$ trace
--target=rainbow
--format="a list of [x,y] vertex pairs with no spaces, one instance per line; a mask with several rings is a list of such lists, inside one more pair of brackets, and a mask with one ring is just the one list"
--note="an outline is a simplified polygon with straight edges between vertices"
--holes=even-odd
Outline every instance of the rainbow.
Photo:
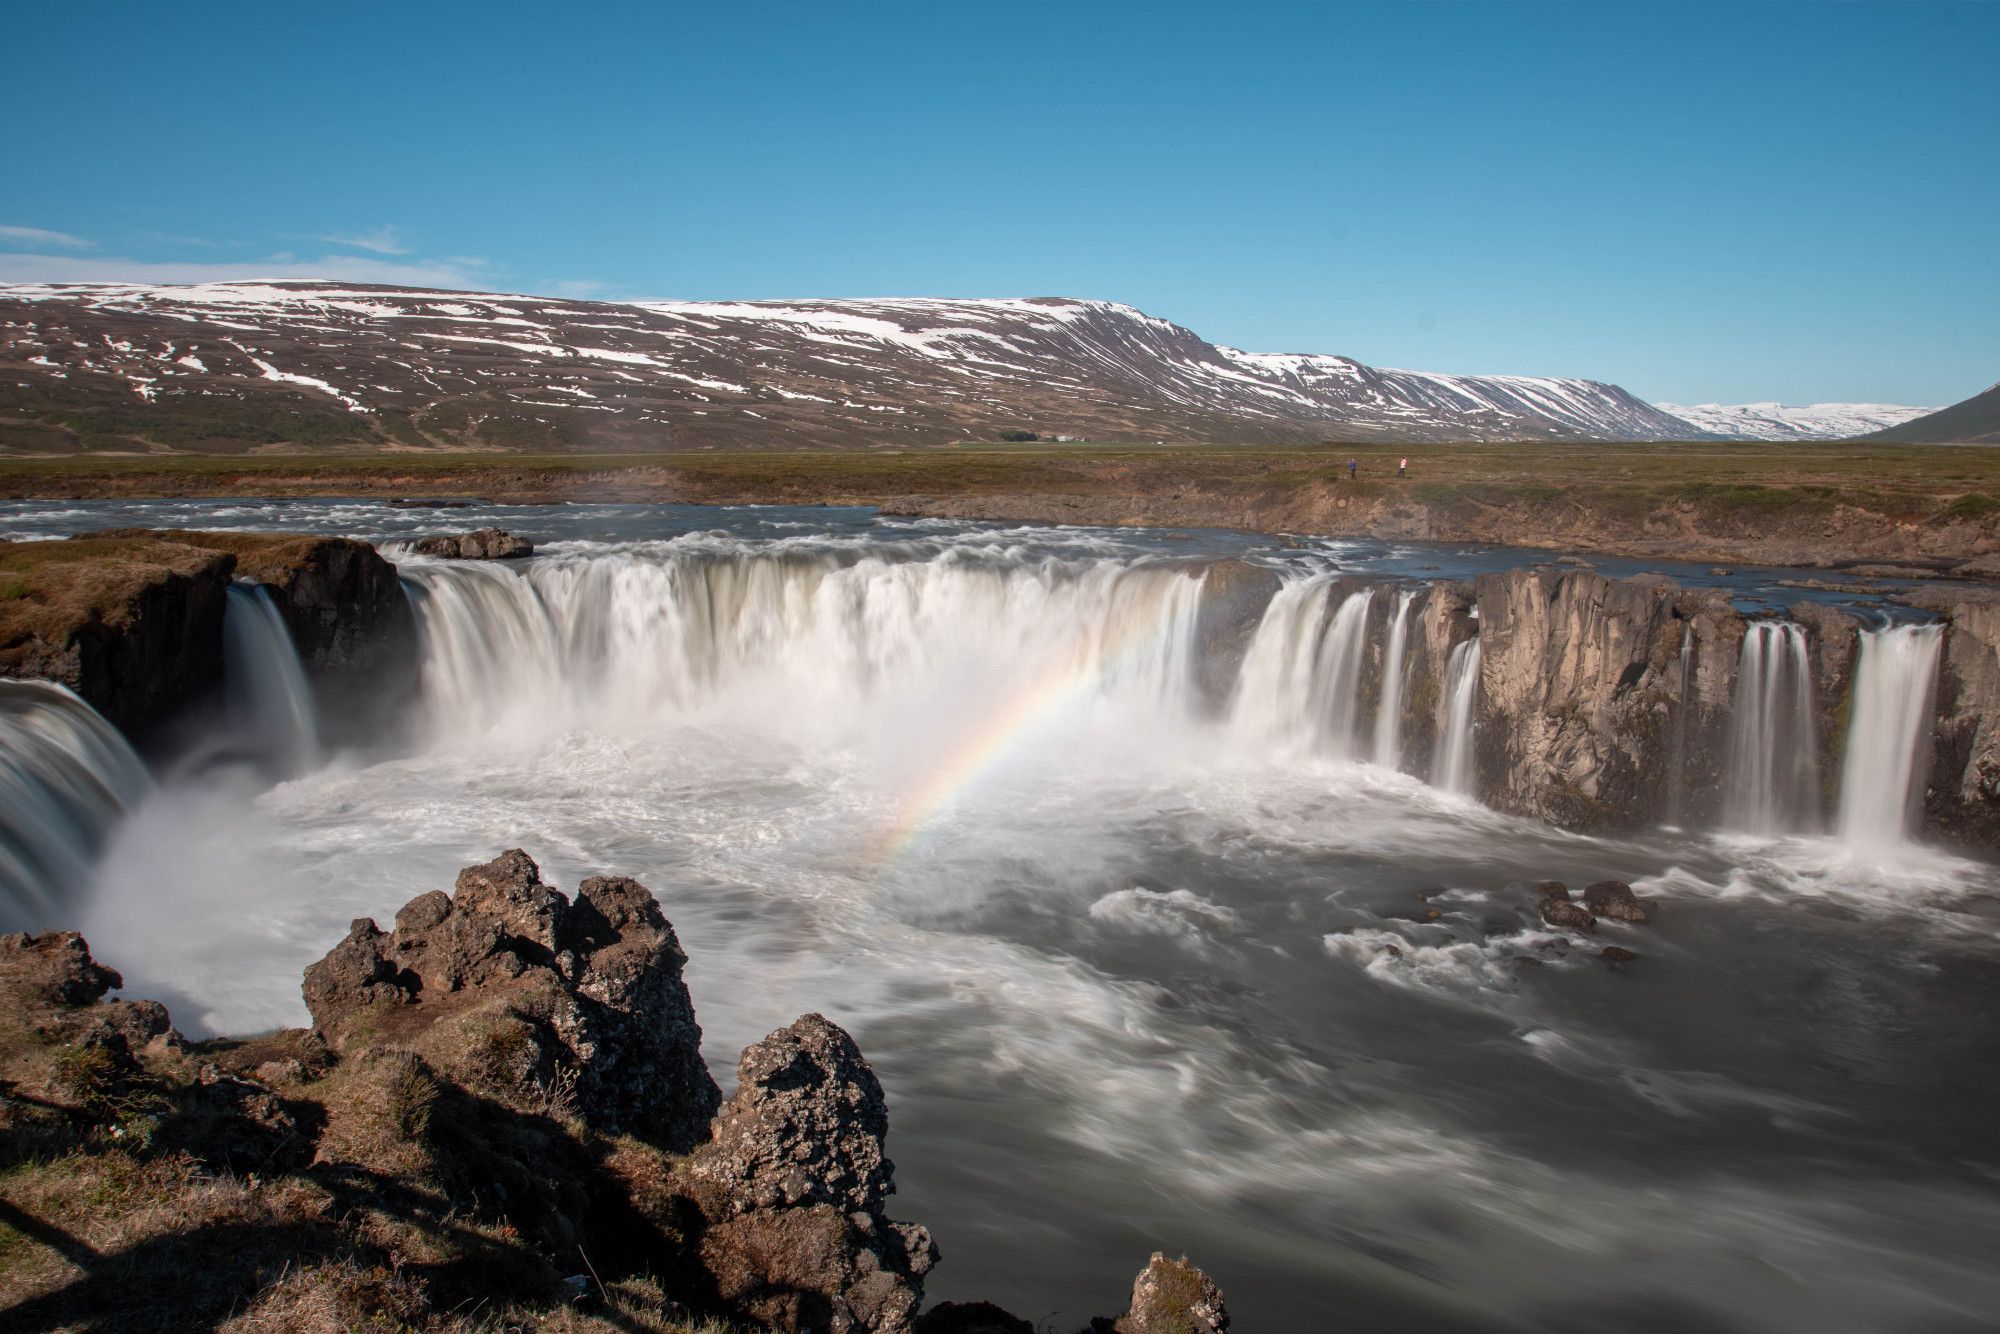
[[[915,847],[932,823],[1020,753],[1039,728],[1088,696],[1138,648],[1154,641],[1180,609],[1180,599],[1170,594],[1148,600],[1148,611],[1127,611],[1116,619],[1090,652],[1089,632],[1080,630],[1071,652],[1059,655],[1049,670],[1009,696],[985,724],[955,748],[907,794],[895,818],[869,844],[865,859],[876,868],[886,867]],[[1197,596],[1203,575],[1195,578]]]

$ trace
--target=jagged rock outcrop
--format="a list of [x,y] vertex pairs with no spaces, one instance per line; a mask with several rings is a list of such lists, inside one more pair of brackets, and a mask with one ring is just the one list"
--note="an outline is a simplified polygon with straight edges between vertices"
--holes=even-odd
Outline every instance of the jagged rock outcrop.
[[404,1048],[511,1106],[541,1109],[564,1103],[594,1129],[633,1134],[680,1152],[705,1139],[720,1095],[699,1053],[700,1032],[681,973],[686,955],[650,892],[629,878],[593,878],[582,883],[574,901],[543,883],[533,859],[516,849],[459,875],[455,895],[425,893],[402,908],[391,933],[362,918],[334,950],[306,971],[304,993],[317,1030],[337,1054],[359,1046]]
[[209,688],[220,674],[222,660],[222,622],[234,560],[230,555],[147,538],[0,543],[0,676],[54,681],[69,687],[112,723],[131,734],[144,733]]
[[739,1061],[739,1086],[716,1119],[711,1141],[690,1155],[685,1173],[708,1225],[700,1243],[701,1259],[730,1308],[782,1330],[899,1331],[911,1329],[922,1297],[922,1280],[939,1258],[927,1229],[887,1219],[884,1204],[893,1187],[893,1166],[884,1153],[888,1115],[881,1085],[847,1032],[818,1014],[809,1014],[746,1049]]
[[412,551],[419,555],[447,559],[474,560],[498,560],[523,558],[533,555],[533,543],[498,528],[488,527],[461,534],[443,535],[420,539],[411,544]]
[[1221,1289],[1206,1274],[1183,1258],[1170,1260],[1164,1253],[1155,1252],[1134,1282],[1129,1310],[1114,1319],[1097,1319],[1092,1322],[1093,1334],[1224,1334],[1231,1326]]

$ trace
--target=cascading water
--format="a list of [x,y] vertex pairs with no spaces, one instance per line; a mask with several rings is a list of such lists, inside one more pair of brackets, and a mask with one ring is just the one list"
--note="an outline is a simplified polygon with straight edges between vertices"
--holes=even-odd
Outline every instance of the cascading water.
[[1725,818],[1730,828],[1763,835],[1808,831],[1819,819],[1820,785],[1810,658],[1805,628],[1791,622],[1757,621],[1746,626],[1732,708],[1730,763]]
[[1409,610],[1416,599],[1417,589],[1399,589],[1384,659],[1381,689],[1374,735],[1374,762],[1385,767],[1399,768],[1401,760],[1400,732]]
[[1361,680],[1366,648],[1367,619],[1375,589],[1348,594],[1328,616],[1328,602],[1334,587],[1329,576],[1317,576],[1281,587],[1264,613],[1245,656],[1231,708],[1231,725],[1250,738],[1280,744],[1299,744],[1343,758],[1357,754]]
[[1463,641],[1454,647],[1449,657],[1441,706],[1444,714],[1433,764],[1433,783],[1444,790],[1463,795],[1473,795],[1472,743],[1482,650],[1478,638]]
[[1685,817],[1686,775],[1686,757],[1689,722],[1694,705],[1692,694],[1693,636],[1692,625],[1684,626],[1683,642],[1678,656],[1676,706],[1674,712],[1674,733],[1668,778],[1667,807],[1667,825],[1681,827]]
[[467,564],[406,564],[426,648],[425,686],[434,726],[460,736],[501,726],[538,732],[586,721],[641,720],[717,709],[812,729],[894,710],[899,730],[918,720],[930,731],[984,725],[996,712],[1127,706],[1178,719],[1195,706],[1192,670],[1202,575],[1177,567],[1098,561],[977,564],[958,560],[860,561],[670,550],[541,560],[523,569]]
[[294,644],[269,591],[261,585],[237,584],[230,586],[224,624],[224,690],[235,747],[248,751],[264,766],[280,776],[292,776],[310,769],[319,759],[319,738],[313,696]]
[[1856,851],[1881,854],[1903,843],[1922,796],[1939,653],[1944,638],[1942,625],[1887,626],[1861,633],[1840,796],[1837,832]]
[[144,765],[117,730],[68,689],[51,683],[0,681],[0,930],[37,929],[64,924],[64,904],[85,887],[89,868],[113,826],[151,786]]

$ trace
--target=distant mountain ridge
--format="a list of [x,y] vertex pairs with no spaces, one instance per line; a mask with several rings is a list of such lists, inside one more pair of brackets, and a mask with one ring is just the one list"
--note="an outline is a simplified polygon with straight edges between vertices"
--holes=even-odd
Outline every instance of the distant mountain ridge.
[[1658,402],[1654,406],[1687,422],[1698,431],[1725,438],[1749,440],[1828,440],[1853,438],[1906,422],[1935,410],[1927,407],[1852,403],[1826,403],[1798,406],[1768,402],[1737,405],[1706,404],[1685,406]]
[[1538,439],[1666,440],[1700,435],[1690,424],[1613,385],[1579,379],[1451,375],[1375,368],[1342,356],[1249,353],[1208,343],[1189,330],[1120,304],[1062,298],[604,302],[295,281],[190,286],[52,285],[0,287],[0,447],[19,451],[164,447],[253,449],[280,446],[634,450],[809,445],[939,444],[1030,431],[1045,439],[1262,443]]
[[2000,382],[1961,402],[1890,427],[1867,437],[1872,440],[1918,443],[1955,443],[2000,444]]

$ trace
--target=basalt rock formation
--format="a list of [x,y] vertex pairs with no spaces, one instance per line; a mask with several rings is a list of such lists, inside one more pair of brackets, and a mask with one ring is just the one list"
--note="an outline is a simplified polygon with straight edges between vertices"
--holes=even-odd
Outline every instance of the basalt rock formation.
[[715,1120],[712,1139],[690,1156],[685,1173],[708,1224],[699,1250],[726,1304],[776,1328],[877,1331],[909,1329],[922,1299],[922,1279],[939,1257],[926,1228],[887,1219],[884,1202],[893,1189],[893,1165],[884,1154],[888,1112],[881,1085],[849,1035],[820,1015],[810,1014],[745,1050],[738,1064],[738,1089]]
[[1093,1334],[1224,1334],[1231,1327],[1222,1291],[1209,1277],[1183,1257],[1176,1260],[1156,1251],[1134,1282],[1129,1309],[1116,1319],[1099,1319],[1092,1322]]
[[349,538],[286,534],[126,529],[84,535],[91,538],[162,541],[233,556],[232,576],[267,588],[319,697],[322,719],[362,736],[404,702],[416,677],[417,627],[395,567],[368,543]]
[[1958,841],[1990,847],[2000,845],[2000,596],[1979,598],[1962,596],[1932,605],[1949,617],[1937,688],[1932,752],[1927,758],[1929,775],[1925,798],[1925,816],[1931,827]]
[[417,633],[394,567],[365,543],[343,538],[112,528],[63,541],[0,543],[0,675],[56,681],[73,689],[107,719],[134,737],[144,736],[216,686],[223,671],[223,617],[232,578],[266,586],[331,719],[362,729],[401,700],[414,676]]
[[131,734],[145,732],[201,694],[219,677],[222,661],[222,622],[234,557],[148,536],[63,542],[11,542],[0,544],[0,676],[54,681],[69,687],[112,723]]
[[633,1135],[681,1152],[703,1139],[721,1097],[699,1053],[701,1035],[681,973],[686,957],[652,895],[635,881],[619,878],[586,879],[573,900],[543,883],[533,859],[516,849],[459,875],[454,896],[432,891],[405,905],[386,934],[368,919],[357,921],[340,945],[305,972],[304,994],[317,1032],[336,1054],[393,1043],[518,1109],[540,1109],[565,1096],[592,1129]]

